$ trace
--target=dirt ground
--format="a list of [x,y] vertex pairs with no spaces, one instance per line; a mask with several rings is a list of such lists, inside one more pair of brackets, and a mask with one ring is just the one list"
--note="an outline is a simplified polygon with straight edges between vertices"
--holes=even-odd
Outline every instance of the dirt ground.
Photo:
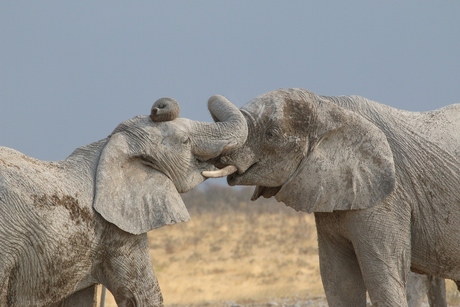
[[[236,196],[224,189],[209,195],[207,191],[198,191],[183,198],[192,216],[191,221],[154,230],[149,233],[149,240],[152,264],[162,290],[165,307],[286,307],[327,306],[320,278],[317,250],[317,241],[313,215],[296,212],[282,204],[266,200],[248,202],[250,191],[243,190]],[[450,306],[460,306],[460,296],[453,283],[448,282],[448,299]],[[106,307],[117,306],[109,293],[106,300]],[[211,206],[206,205],[204,200],[211,201]],[[221,200],[216,201],[213,196]]]

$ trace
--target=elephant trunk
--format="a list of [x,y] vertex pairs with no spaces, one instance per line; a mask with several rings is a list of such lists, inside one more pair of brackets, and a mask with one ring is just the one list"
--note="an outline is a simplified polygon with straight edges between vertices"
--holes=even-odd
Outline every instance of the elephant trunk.
[[176,100],[168,97],[164,97],[157,100],[153,105],[151,109],[151,113],[150,117],[152,121],[157,122],[168,121],[173,120],[179,116],[180,109],[179,105]]
[[219,95],[214,95],[208,101],[208,108],[215,123],[207,123],[197,122],[198,127],[194,130],[196,134],[192,139],[194,144],[193,152],[200,160],[205,161],[216,157],[236,147],[241,146],[245,143],[248,133],[248,129],[246,121],[243,115],[237,107],[224,97]]

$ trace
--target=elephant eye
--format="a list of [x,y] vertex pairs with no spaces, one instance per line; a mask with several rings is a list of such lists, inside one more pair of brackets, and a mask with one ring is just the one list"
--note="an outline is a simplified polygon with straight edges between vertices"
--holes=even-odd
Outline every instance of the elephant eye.
[[181,138],[181,143],[185,145],[186,145],[190,143],[190,138],[187,136],[185,136]]
[[271,128],[266,131],[266,135],[267,139],[271,140],[272,139],[277,138],[281,133],[280,134],[280,129],[278,127],[275,127]]

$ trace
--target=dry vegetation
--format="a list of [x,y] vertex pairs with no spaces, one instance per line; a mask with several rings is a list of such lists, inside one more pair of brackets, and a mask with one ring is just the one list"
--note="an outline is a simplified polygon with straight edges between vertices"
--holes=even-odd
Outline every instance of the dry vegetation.
[[[189,222],[157,229],[149,233],[152,263],[163,293],[165,305],[169,307],[189,307],[213,306],[217,307],[268,306],[302,307],[307,306],[326,306],[319,273],[316,234],[313,215],[297,212],[273,200],[262,199],[255,202],[249,201],[253,189],[245,188],[231,188],[223,186],[206,184],[182,196],[192,217]],[[460,297],[453,283],[448,283],[448,302],[453,306],[460,306]],[[106,306],[116,306],[112,297],[108,295]]]

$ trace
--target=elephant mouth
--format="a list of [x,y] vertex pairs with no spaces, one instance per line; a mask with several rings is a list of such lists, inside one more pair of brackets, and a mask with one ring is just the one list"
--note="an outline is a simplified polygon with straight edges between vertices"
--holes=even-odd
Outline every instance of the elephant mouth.
[[237,171],[227,176],[227,182],[230,186],[241,185],[253,185],[249,183],[244,183],[244,179],[248,176],[248,173],[250,175],[252,170],[256,168],[258,163],[256,162],[251,165],[246,169],[244,170],[236,166]]
[[[213,163],[218,169],[219,172],[225,169],[229,169],[232,171],[227,175],[227,182],[230,186],[243,185],[255,185],[250,183],[250,178],[248,179],[253,171],[257,172],[258,162],[253,163],[250,167],[245,170],[233,165],[229,164],[224,164],[219,161],[213,161]],[[283,186],[269,187],[256,185],[256,186],[256,188],[251,198],[253,201],[257,199],[261,196],[265,198],[270,198],[276,195],[280,190]],[[208,176],[204,175],[212,172],[203,172],[202,174],[206,177]],[[223,175],[218,177],[224,177]],[[212,178],[217,178],[216,176]]]
[[261,196],[265,198],[270,198],[274,196],[279,192],[282,187],[283,186],[273,187],[257,186],[251,198],[252,201],[254,201],[260,197]]
[[238,184],[238,177],[240,177],[242,176],[237,173],[234,173],[228,176],[227,177],[227,182],[230,186],[234,186]]
[[252,177],[253,173],[257,174],[257,168],[259,165],[257,162],[253,164],[243,172],[239,168],[237,172],[227,176],[227,182],[230,186],[243,185],[255,185],[256,187],[252,196],[251,199],[253,201],[257,199],[261,196],[265,198],[270,198],[274,196],[281,190],[282,186],[264,186],[258,185],[254,182],[260,181],[257,178],[255,179]]
[[[263,186],[256,185],[256,187],[251,198],[252,201],[254,201],[260,197],[269,198],[275,196],[281,190],[282,186],[271,187]],[[228,176],[227,177],[227,182],[230,186],[243,185],[255,185],[248,182],[247,177],[253,167],[257,164],[255,163],[243,173],[236,172]]]

